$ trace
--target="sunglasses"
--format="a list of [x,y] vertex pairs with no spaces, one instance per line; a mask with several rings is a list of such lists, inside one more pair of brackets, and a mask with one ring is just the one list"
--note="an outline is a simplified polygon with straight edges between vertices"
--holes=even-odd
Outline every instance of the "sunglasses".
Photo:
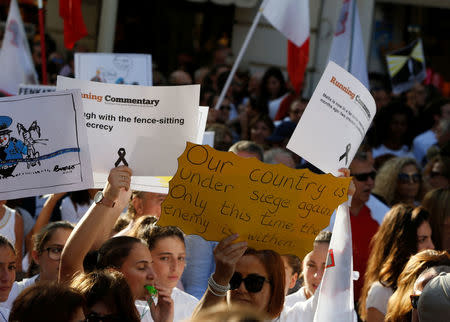
[[119,316],[114,314],[104,315],[100,315],[94,312],[93,312],[88,315],[87,315],[85,320],[82,322],[117,322],[122,321],[122,318]]
[[417,309],[417,306],[420,295],[410,295],[411,304],[414,309]]
[[412,182],[413,183],[420,183],[422,178],[420,173],[409,174],[405,173],[399,173],[398,175],[398,179],[400,183],[404,183],[403,184]]
[[429,176],[431,177],[429,178],[434,178],[440,176],[442,176],[442,173],[435,171],[431,171]]
[[371,172],[355,174],[351,174],[351,176],[352,176],[358,181],[364,182],[368,180],[369,178],[369,177],[373,180],[375,179],[376,175],[376,171],[371,171]]
[[218,108],[222,111],[226,110],[229,111],[231,110],[231,107],[226,105],[223,105]]
[[245,287],[248,292],[253,293],[257,293],[261,291],[263,287],[265,282],[270,282],[269,280],[264,277],[257,274],[250,274],[245,278],[243,278],[241,273],[237,272],[235,272],[232,277],[229,283],[230,283],[230,290],[234,290],[239,288],[242,282],[244,282]]

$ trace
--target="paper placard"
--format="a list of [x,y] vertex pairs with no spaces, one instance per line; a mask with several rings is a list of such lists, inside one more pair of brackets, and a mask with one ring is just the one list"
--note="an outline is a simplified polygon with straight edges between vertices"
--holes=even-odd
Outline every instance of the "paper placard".
[[24,84],[20,84],[19,88],[18,95],[22,95],[33,94],[51,92],[55,92],[56,90],[56,86],[46,85],[34,85]]
[[367,89],[353,76],[334,62],[330,61],[321,78],[287,146],[291,150],[324,172],[338,175],[338,168],[348,168],[356,153],[376,113],[375,101]]
[[75,78],[83,80],[87,80],[106,83],[119,84],[124,84],[150,86],[152,85],[152,60],[151,55],[145,54],[101,53],[75,53],[74,60],[75,74]]
[[258,249],[272,249],[282,254],[292,253],[302,258],[312,249],[313,241],[317,234],[328,225],[333,210],[340,204],[347,200],[347,191],[351,178],[336,178],[329,174],[325,175],[314,174],[308,170],[298,170],[289,168],[283,165],[272,165],[263,163],[255,158],[244,159],[231,152],[220,152],[208,146],[188,143],[185,151],[178,159],[179,166],[176,174],[169,184],[169,193],[162,205],[162,210],[158,225],[164,226],[175,225],[179,227],[187,234],[197,234],[208,240],[219,241],[231,234],[236,233],[252,247]]
[[80,88],[84,107],[84,117],[90,145],[92,149],[92,165],[94,173],[94,181],[103,185],[111,168],[115,166],[127,163],[133,171],[134,176],[171,176],[176,172],[177,166],[176,158],[182,153],[185,147],[186,141],[195,141],[198,133],[199,101],[199,85],[176,86],[166,87],[154,87],[108,84],[79,80],[58,76],[57,83],[57,89]]
[[93,180],[89,149],[83,114],[81,99],[79,90],[73,90],[49,93],[15,96],[0,99],[0,200],[4,200],[34,196],[44,194],[86,189],[93,187]]

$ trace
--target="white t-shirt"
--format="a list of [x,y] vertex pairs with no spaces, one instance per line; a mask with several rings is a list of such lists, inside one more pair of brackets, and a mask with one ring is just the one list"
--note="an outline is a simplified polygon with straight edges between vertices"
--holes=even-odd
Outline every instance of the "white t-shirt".
[[392,296],[393,292],[391,288],[383,286],[380,282],[374,282],[371,286],[368,292],[366,303],[366,309],[372,308],[376,309],[385,315],[387,311],[388,300]]
[[[188,320],[186,319],[190,318],[198,302],[196,298],[189,294],[178,289],[179,288],[173,288],[171,296],[174,303],[174,322]],[[139,312],[141,317],[141,321],[153,321],[149,308],[148,304],[144,301],[136,301],[136,306]]]
[[423,161],[426,156],[426,154],[428,150],[432,145],[437,143],[437,140],[436,135],[432,130],[428,130],[417,136],[413,141],[413,152],[417,162],[421,165],[423,165]]
[[414,158],[414,155],[406,145],[404,145],[398,150],[393,150],[386,147],[386,146],[382,144],[378,147],[372,149],[372,152],[373,158],[376,158],[383,155],[390,154],[391,154],[397,157],[409,157]]
[[305,286],[302,287],[294,293],[290,294],[291,295],[286,296],[284,306],[286,307],[284,308],[289,308],[295,305],[296,303],[301,302],[305,302],[307,299],[305,293]]
[[68,221],[76,225],[85,214],[90,207],[93,202],[93,200],[91,200],[89,204],[77,205],[76,210],[73,203],[70,197],[66,197],[62,200],[60,208],[61,212],[61,219],[67,221]]
[[5,302],[0,303],[0,307],[5,308],[9,310],[11,310],[13,303],[20,293],[25,289],[35,284],[36,280],[39,275],[36,275],[30,278],[26,278],[19,282],[15,281],[13,285],[8,298]]
[[10,311],[9,309],[4,308],[0,307],[0,322],[8,322]]
[[300,322],[313,321],[318,302],[318,299],[314,296],[305,301],[296,303],[293,307],[284,307],[283,310],[278,318],[272,321],[289,322]]

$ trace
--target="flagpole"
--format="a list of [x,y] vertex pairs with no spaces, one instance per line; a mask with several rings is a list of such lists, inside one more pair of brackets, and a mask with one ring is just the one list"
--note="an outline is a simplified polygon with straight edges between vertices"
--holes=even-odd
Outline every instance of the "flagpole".
[[41,60],[42,80],[42,84],[47,85],[47,68],[46,49],[45,38],[44,17],[43,0],[38,0],[38,4],[39,24],[40,35],[41,55]]
[[219,109],[224,99],[226,92],[227,92],[239,64],[246,50],[260,19],[265,6],[266,0],[264,0],[261,5],[248,32],[243,44],[237,57],[233,65],[228,77],[217,102],[214,109],[218,110]]
[[352,15],[351,20],[352,18],[351,25],[350,44],[349,48],[348,59],[349,59],[347,71],[351,73],[352,64],[353,48],[354,29],[355,19],[355,12],[356,0],[353,0],[352,5]]

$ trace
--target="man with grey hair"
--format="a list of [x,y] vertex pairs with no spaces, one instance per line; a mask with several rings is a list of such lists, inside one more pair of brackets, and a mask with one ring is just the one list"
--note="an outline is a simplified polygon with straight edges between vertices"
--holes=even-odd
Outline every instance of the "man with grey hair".
[[450,273],[442,273],[431,280],[425,287],[418,300],[417,309],[420,322],[448,321],[450,317]]
[[287,166],[288,167],[295,168],[295,162],[292,155],[288,150],[280,148],[272,148],[264,153],[264,162],[270,164],[283,164]]
[[230,147],[229,152],[232,152],[243,158],[249,158],[254,157],[260,160],[260,161],[264,161],[264,152],[262,148],[257,144],[252,141],[242,140],[237,142]]
[[188,85],[192,84],[192,79],[190,75],[184,71],[180,70],[175,70],[177,71],[172,72],[169,77],[169,84],[172,85]]

